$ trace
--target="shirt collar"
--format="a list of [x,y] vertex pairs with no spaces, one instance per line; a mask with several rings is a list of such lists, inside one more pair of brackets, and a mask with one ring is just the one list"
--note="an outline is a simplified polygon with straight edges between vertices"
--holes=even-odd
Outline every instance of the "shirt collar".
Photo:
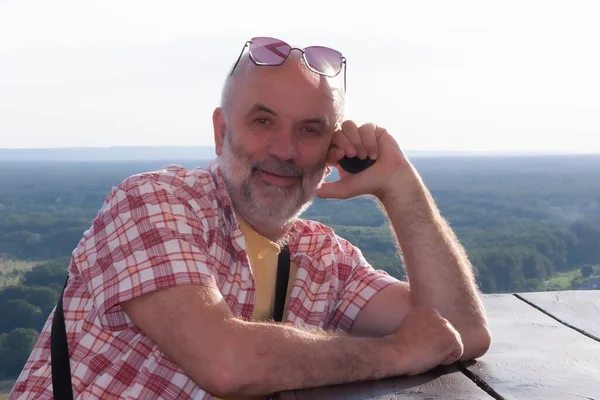
[[235,212],[220,169],[219,168],[219,158],[211,160],[208,166],[209,171],[211,174],[216,185],[217,201],[221,206],[227,227],[231,234],[234,234],[239,228],[239,224],[235,215]]

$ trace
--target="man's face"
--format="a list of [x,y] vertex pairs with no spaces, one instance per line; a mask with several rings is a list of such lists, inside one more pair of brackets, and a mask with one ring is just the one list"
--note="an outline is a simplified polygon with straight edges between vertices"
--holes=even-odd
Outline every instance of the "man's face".
[[258,67],[250,64],[237,77],[220,139],[216,126],[217,153],[221,156],[221,167],[236,211],[252,223],[273,226],[282,226],[303,211],[310,203],[324,175],[328,151],[330,147],[335,127],[335,117],[331,92],[323,78],[301,66],[296,59],[290,58],[280,67]]

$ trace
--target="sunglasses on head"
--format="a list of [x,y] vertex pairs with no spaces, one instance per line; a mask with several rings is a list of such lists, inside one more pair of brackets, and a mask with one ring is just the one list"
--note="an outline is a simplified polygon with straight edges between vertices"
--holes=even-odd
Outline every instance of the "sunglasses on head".
[[344,91],[346,91],[346,58],[338,51],[327,47],[319,46],[311,46],[301,49],[292,47],[284,41],[278,39],[267,37],[255,37],[246,42],[234,66],[231,71],[230,76],[234,72],[246,48],[249,47],[249,55],[254,64],[261,66],[277,66],[283,64],[290,55],[292,50],[297,50],[302,52],[302,56],[305,63],[310,70],[320,75],[328,77],[336,77],[344,68]]

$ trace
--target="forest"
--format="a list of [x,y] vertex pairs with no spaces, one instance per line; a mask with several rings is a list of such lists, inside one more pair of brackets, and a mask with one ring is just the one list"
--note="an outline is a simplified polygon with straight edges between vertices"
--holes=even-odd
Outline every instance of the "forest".
[[[464,246],[474,267],[479,288],[485,293],[594,288],[600,286],[600,156],[563,156],[462,156],[416,157],[412,161],[431,191],[443,215],[449,222]],[[62,288],[70,254],[93,219],[110,189],[132,174],[159,169],[171,163],[190,168],[207,163],[187,160],[168,161],[104,162],[0,162],[0,319],[0,379],[14,379],[20,371]],[[374,267],[383,269],[401,279],[405,279],[401,258],[385,217],[374,201],[365,197],[345,201],[316,199],[302,217],[320,221],[333,227],[337,233],[359,247]],[[20,262],[29,267],[3,267]]]

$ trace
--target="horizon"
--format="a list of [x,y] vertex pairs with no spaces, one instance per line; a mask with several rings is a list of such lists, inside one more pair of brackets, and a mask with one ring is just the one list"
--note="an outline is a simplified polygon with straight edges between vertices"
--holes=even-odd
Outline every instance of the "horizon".
[[[79,150],[83,149],[90,150],[105,150],[126,148],[127,149],[133,148],[154,149],[192,149],[196,148],[209,149],[213,150],[216,146],[207,144],[205,145],[140,145],[118,145],[96,146],[72,146],[50,147],[0,147],[0,151],[7,151],[44,150],[48,151],[59,150]],[[544,154],[587,155],[600,155],[600,150],[596,151],[555,151],[539,151],[517,150],[513,151],[493,150],[460,150],[433,148],[425,148],[423,149],[405,149],[404,152],[420,152],[443,153],[459,153],[482,154]]]
[[[471,150],[434,148],[427,148],[413,149],[409,148],[402,151],[409,153],[413,152],[446,153],[490,154],[521,154],[526,155],[530,154],[551,155],[600,155],[600,149],[588,151],[580,150],[534,150],[520,149],[512,150],[487,150],[475,149]],[[135,144],[131,145],[116,145],[94,146],[84,146],[80,145],[53,147],[0,147],[0,152],[4,151],[45,150],[49,151],[56,150],[78,150],[82,149],[95,150],[105,150],[123,148],[175,148],[179,149],[194,148],[207,148],[214,149],[214,145],[207,144],[203,145],[152,145]]]
[[[600,4],[586,1],[568,4],[529,0],[504,2],[500,5],[465,0],[449,3],[440,0],[426,3],[371,1],[368,8],[306,0],[293,14],[276,0],[263,0],[250,4],[240,1],[204,4],[189,0],[170,4],[148,1],[85,3],[64,0],[48,3],[38,0],[0,3],[0,149],[160,146],[211,146],[213,139],[211,113],[219,103],[221,83],[248,38],[261,35],[278,37],[300,47],[317,44],[338,48],[348,60],[347,117],[361,123],[371,121],[388,129],[406,152],[431,151],[482,153],[529,153],[600,154],[600,95],[600,52],[594,51],[600,39],[600,26],[596,20]],[[318,20],[308,32],[305,23]]]

